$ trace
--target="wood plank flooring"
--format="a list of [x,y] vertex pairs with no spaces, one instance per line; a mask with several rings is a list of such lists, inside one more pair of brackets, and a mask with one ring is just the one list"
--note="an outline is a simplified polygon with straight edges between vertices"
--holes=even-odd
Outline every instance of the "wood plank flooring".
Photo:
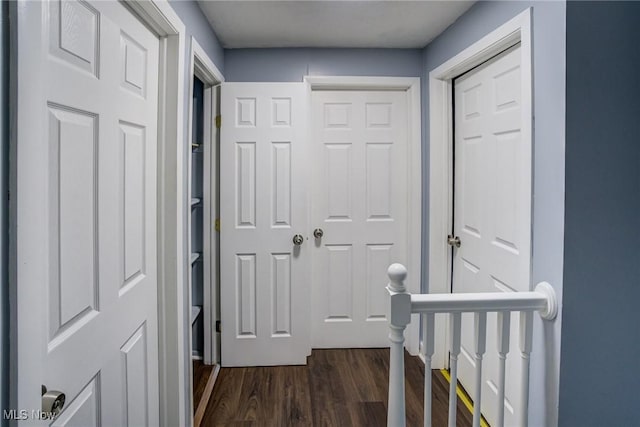
[[[337,349],[333,350],[313,350],[306,366],[263,367],[247,368],[222,368],[201,425],[208,426],[386,426],[389,361],[389,349]],[[407,426],[421,426],[423,422],[423,388],[424,366],[420,360],[405,353]],[[433,371],[433,427],[447,426],[448,404],[448,383],[439,371]],[[458,401],[458,427],[471,426],[471,413]]]
[[193,360],[193,398],[194,414],[202,398],[208,381],[211,374],[213,370],[214,366],[210,365],[206,365],[200,360]]

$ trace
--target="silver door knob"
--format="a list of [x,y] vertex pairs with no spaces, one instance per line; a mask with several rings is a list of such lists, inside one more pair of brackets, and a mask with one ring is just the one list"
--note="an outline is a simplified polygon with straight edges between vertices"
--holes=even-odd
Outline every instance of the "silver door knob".
[[324,233],[323,234],[323,230],[319,228],[318,228],[313,231],[313,233],[314,237],[318,239],[322,238]]
[[458,248],[461,246],[461,242],[459,237],[457,236],[449,235],[447,239],[447,243],[451,246],[456,246],[454,247]]
[[297,234],[293,237],[293,241],[294,245],[298,246],[302,244],[304,240],[303,236]]
[[62,392],[53,390],[49,391],[47,390],[46,386],[42,385],[42,411],[48,418],[53,419],[57,417],[62,410],[64,406],[66,399],[66,395]]

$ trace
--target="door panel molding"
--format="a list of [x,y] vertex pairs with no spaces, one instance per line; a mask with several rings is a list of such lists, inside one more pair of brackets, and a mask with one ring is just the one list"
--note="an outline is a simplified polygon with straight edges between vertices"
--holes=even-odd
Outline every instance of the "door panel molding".
[[[531,147],[532,141],[532,54],[531,7],[518,15],[464,50],[429,73],[429,197],[429,255],[427,288],[423,291],[430,293],[450,293],[452,259],[450,247],[447,243],[447,235],[452,230],[453,204],[453,113],[452,86],[454,78],[468,71],[510,47],[520,43],[521,49],[522,84],[524,89],[522,96],[522,133],[523,143]],[[432,361],[434,369],[446,368],[448,360],[447,345],[447,327],[444,319],[436,319],[436,349]]]
[[[407,268],[410,273],[406,282],[409,293],[421,293],[422,233],[422,167],[421,158],[422,152],[421,129],[420,78],[406,77],[327,76],[305,76],[304,81],[307,85],[309,103],[311,100],[311,91],[332,90],[383,90],[406,91],[407,95],[408,137],[408,187],[407,191],[409,203],[408,210],[407,233],[409,237],[407,251]],[[414,314],[411,321],[406,330],[406,349],[413,355],[417,355],[419,351],[419,315]],[[375,119],[379,118],[380,114],[371,116],[372,125],[377,123]],[[308,110],[310,115],[312,109],[310,104]],[[310,141],[313,136],[309,133],[308,137]]]

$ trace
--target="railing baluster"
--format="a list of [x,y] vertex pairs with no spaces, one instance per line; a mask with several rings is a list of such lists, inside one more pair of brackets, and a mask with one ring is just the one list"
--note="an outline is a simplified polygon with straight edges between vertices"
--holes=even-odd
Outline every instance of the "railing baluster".
[[431,373],[432,357],[434,353],[434,335],[435,315],[432,313],[423,314],[423,346],[425,361],[424,395],[424,427],[431,427],[432,423],[432,377]]
[[391,281],[387,287],[390,295],[390,357],[388,415],[388,427],[402,427],[406,426],[404,363],[404,331],[411,318],[411,313],[420,313],[423,317],[423,348],[425,359],[424,406],[424,427],[432,427],[432,390],[431,371],[435,340],[435,313],[449,314],[450,338],[449,356],[450,378],[448,426],[455,427],[457,411],[457,363],[461,348],[461,313],[474,313],[475,377],[473,427],[480,427],[482,418],[481,409],[483,356],[486,351],[486,339],[487,313],[497,313],[497,343],[499,358],[497,386],[497,415],[494,427],[503,427],[505,419],[505,391],[506,359],[509,349],[511,313],[520,312],[520,329],[519,344],[522,362],[521,391],[518,397],[518,406],[521,411],[516,421],[520,426],[527,427],[528,417],[530,353],[532,349],[533,311],[538,312],[541,318],[549,321],[555,319],[558,309],[554,288],[546,282],[539,283],[533,292],[512,292],[437,294],[409,294],[404,284],[407,272],[402,264],[392,264],[387,271]]
[[387,271],[390,281],[387,287],[390,297],[391,308],[390,313],[390,331],[389,338],[391,342],[390,351],[389,388],[387,426],[392,427],[404,427],[406,422],[405,415],[405,391],[404,368],[404,331],[411,318],[411,296],[406,290],[404,283],[407,273],[406,268],[399,264],[392,264]]
[[530,355],[532,348],[533,322],[533,312],[529,311],[520,312],[520,349],[522,361],[521,373],[520,416],[520,426],[524,427],[528,427],[529,382],[530,362]]
[[456,427],[457,393],[457,368],[458,356],[460,352],[461,338],[461,312],[450,313],[450,330],[451,334],[450,341],[450,375],[449,406],[448,427]]
[[484,312],[475,312],[474,319],[475,332],[474,336],[475,340],[475,383],[473,423],[473,427],[480,427],[481,421],[481,402],[482,380],[482,368],[483,358],[486,348],[486,322],[487,314]]
[[496,427],[504,427],[505,391],[505,379],[506,357],[509,350],[510,324],[511,312],[507,311],[501,311],[497,313],[498,343],[499,367],[499,371],[498,375],[497,416]]

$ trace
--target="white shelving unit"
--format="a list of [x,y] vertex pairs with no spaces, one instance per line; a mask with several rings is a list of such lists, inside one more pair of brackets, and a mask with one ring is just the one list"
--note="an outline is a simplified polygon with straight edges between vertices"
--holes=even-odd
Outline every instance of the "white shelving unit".
[[[190,131],[188,145],[183,148],[189,152],[187,170],[188,199],[184,208],[188,218],[187,236],[190,255],[189,293],[187,307],[191,307],[192,323],[190,337],[193,358],[202,359],[204,364],[214,364],[220,361],[220,335],[216,330],[219,319],[218,286],[219,281],[218,264],[219,239],[216,226],[219,213],[218,179],[217,175],[218,167],[219,121],[220,83],[223,79],[210,61],[203,63],[203,59],[194,53],[192,65],[193,76],[190,94],[192,101],[188,119]],[[204,55],[196,40],[192,38],[192,48]]]
[[193,265],[199,259],[201,254],[199,253],[191,253],[190,260],[191,265]]
[[193,325],[197,319],[201,312],[202,308],[201,306],[191,306],[191,324]]
[[203,108],[204,86],[199,80],[194,79],[193,94],[193,106],[191,120],[191,130],[189,175],[189,187],[190,191],[189,208],[190,275],[190,292],[192,340],[192,353],[194,357],[200,358],[204,356],[204,318],[203,314],[204,300],[204,260],[202,256],[204,248],[204,233],[203,212],[204,182],[204,133],[204,112]]

